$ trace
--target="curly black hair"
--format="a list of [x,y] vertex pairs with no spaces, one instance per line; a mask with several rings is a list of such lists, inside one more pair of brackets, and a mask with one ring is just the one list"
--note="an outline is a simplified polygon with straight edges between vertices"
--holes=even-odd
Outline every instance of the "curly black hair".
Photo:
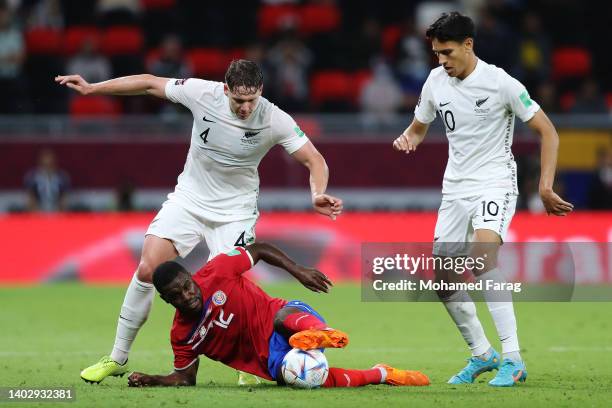
[[462,42],[466,39],[475,37],[475,25],[472,19],[457,12],[453,12],[449,13],[443,13],[434,23],[430,25],[426,32],[427,39],[433,40],[434,38],[441,42],[451,41]]
[[175,280],[179,274],[190,274],[178,263],[173,261],[169,261],[161,264],[156,268],[153,274],[152,280],[155,287],[159,293],[163,293],[160,291],[166,286]]

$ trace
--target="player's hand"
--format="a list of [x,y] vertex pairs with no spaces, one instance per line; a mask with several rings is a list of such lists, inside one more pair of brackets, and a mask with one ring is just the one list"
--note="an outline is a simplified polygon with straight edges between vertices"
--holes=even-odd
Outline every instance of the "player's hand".
[[313,208],[319,213],[328,216],[333,220],[336,220],[337,215],[341,214],[343,207],[343,203],[341,199],[325,194],[314,194],[312,200]]
[[333,286],[332,282],[328,279],[326,275],[314,268],[306,267],[300,265],[296,265],[296,267],[292,274],[295,278],[307,288],[315,292],[323,292],[328,293],[330,286]]
[[128,386],[133,387],[140,387],[152,385],[151,382],[151,376],[147,375],[143,373],[135,372],[133,372],[128,378]]
[[93,86],[86,81],[79,75],[69,75],[63,76],[59,75],[55,77],[55,82],[61,85],[64,85],[76,91],[82,95],[87,95],[93,92]]
[[393,144],[393,148],[398,151],[404,151],[407,155],[411,152],[416,151],[417,146],[421,143],[417,136],[406,134],[408,133],[402,133],[399,137],[394,140]]
[[549,190],[540,190],[540,196],[545,208],[548,215],[552,214],[558,216],[565,216],[573,210],[574,206],[570,203],[565,201],[551,189]]

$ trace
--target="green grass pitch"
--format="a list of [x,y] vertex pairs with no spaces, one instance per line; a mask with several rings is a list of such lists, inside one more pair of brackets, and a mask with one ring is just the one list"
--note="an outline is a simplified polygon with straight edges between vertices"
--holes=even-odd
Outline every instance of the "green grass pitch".
[[[454,407],[609,406],[612,399],[612,303],[516,303],[520,339],[529,374],[526,384],[508,389],[494,389],[485,384],[494,374],[483,374],[473,386],[454,386],[446,384],[447,379],[463,366],[468,355],[462,339],[442,306],[436,303],[361,303],[359,286],[339,285],[328,295],[310,293],[296,284],[266,286],[271,295],[307,301],[324,315],[331,325],[347,332],[351,338],[347,349],[327,351],[329,365],[348,368],[367,368],[378,362],[385,362],[398,367],[421,370],[430,376],[433,385],[421,388],[380,386],[351,389],[292,390],[269,383],[251,387],[238,387],[236,371],[202,357],[197,387],[132,389],[127,387],[127,378],[110,378],[98,385],[85,384],[79,377],[79,371],[109,352],[113,341],[117,316],[125,288],[63,284],[24,288],[0,288],[0,387],[75,387],[76,401],[72,403],[40,403],[39,406],[91,407],[96,406],[117,408],[143,406],[168,407],[183,406],[300,407],[326,406],[377,407],[393,406],[430,407]],[[172,357],[168,342],[172,309],[157,297],[150,318],[135,342],[130,359],[130,369],[150,373],[167,373],[171,371]],[[494,346],[499,349],[497,337],[485,305],[479,304],[479,315]],[[35,404],[10,403],[0,405],[22,407]]]

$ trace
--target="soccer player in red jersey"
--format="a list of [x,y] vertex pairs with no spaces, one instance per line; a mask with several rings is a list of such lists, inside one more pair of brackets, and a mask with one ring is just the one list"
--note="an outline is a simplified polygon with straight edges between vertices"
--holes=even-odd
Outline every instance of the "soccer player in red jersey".
[[[278,298],[272,298],[254,283],[242,275],[260,260],[286,270],[307,288],[316,292],[327,292],[331,283],[325,275],[316,269],[298,265],[276,247],[265,243],[256,243],[245,248],[238,248],[228,253],[218,255],[192,276],[181,265],[172,261],[164,263],[157,267],[153,275],[153,282],[162,299],[177,308],[171,331],[171,343],[174,354],[174,371],[168,375],[151,375],[135,372],[128,379],[129,386],[195,386],[200,354],[231,367],[284,385],[280,368],[284,355],[293,348],[309,349],[347,346],[348,338],[345,333],[328,327],[323,317],[308,305],[300,301],[288,301]],[[350,370],[331,367],[323,387],[350,387],[384,383],[394,385],[429,385],[429,380],[427,376],[417,371],[402,370],[379,364],[368,370]]]

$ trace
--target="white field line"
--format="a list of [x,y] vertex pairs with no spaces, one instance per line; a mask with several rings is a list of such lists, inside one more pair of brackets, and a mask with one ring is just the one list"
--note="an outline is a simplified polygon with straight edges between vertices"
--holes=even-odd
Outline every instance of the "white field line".
[[[349,353],[368,354],[389,353],[423,352],[434,353],[465,352],[464,348],[435,348],[429,347],[417,348],[413,347],[399,348],[366,348],[350,347],[345,351]],[[105,352],[95,351],[76,351],[78,350],[62,351],[55,350],[53,351],[0,351],[0,357],[34,357],[51,356],[55,357],[68,356],[101,356]],[[580,352],[593,353],[612,353],[612,346],[552,346],[542,351],[556,353]],[[135,351],[131,352],[132,355],[145,357],[150,356],[172,356],[171,349],[161,349],[159,350]]]

